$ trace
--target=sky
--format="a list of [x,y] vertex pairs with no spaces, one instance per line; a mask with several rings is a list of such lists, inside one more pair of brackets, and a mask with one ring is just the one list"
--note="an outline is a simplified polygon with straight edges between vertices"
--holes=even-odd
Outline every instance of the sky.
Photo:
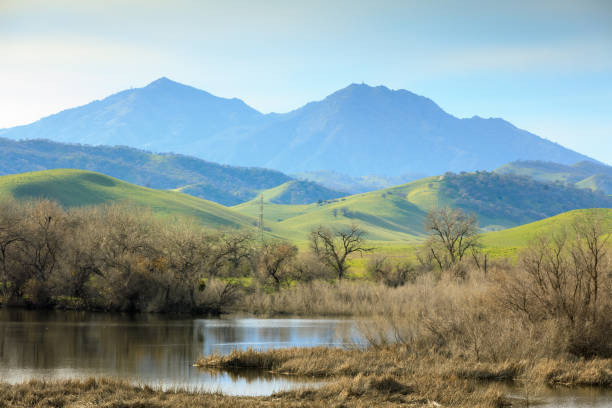
[[140,87],[162,76],[226,97],[237,97],[262,112],[286,112],[323,97],[354,82],[405,89],[431,98],[445,110],[458,117],[502,117],[517,126],[612,165],[612,1],[604,0],[422,1],[401,0],[349,1],[159,0],[0,0],[0,128],[29,123],[67,108],[78,106],[130,87]]

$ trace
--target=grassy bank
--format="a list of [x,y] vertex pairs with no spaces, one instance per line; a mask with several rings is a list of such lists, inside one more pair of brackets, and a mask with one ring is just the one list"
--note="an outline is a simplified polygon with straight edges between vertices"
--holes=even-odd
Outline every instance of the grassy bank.
[[[362,408],[375,406],[380,407],[438,407],[440,403],[421,394],[412,387],[399,382],[391,376],[376,377],[359,375],[353,378],[345,378],[318,389],[303,389],[275,394],[268,397],[242,397],[226,396],[216,393],[203,393],[180,390],[163,391],[146,386],[136,386],[125,382],[108,379],[68,380],[47,382],[41,381],[32,381],[15,385],[0,383],[0,407],[36,407],[43,408],[92,406],[122,408],[150,407],[154,408],[177,407],[187,408],[194,407],[237,407],[241,408],[260,407],[347,407]],[[468,385],[460,385],[461,381],[457,380],[458,388],[443,386],[437,391],[449,396],[451,391],[455,393],[454,397],[444,399],[451,401],[451,406],[462,407],[500,407],[506,405],[500,390],[494,387],[475,390],[470,390]]]
[[[394,345],[380,348],[374,346],[364,350],[320,347],[312,348],[273,349],[264,351],[246,350],[236,350],[227,355],[209,355],[201,358],[196,362],[196,366],[228,369],[255,368],[281,374],[309,376],[328,378],[340,377],[373,376],[379,378],[389,376],[400,382],[412,384],[423,394],[427,394],[426,390],[434,388],[440,383],[452,383],[457,380],[470,380],[486,382],[501,382],[514,381],[533,385],[562,386],[573,387],[577,386],[612,387],[612,359],[555,359],[544,358],[533,360],[507,360],[499,362],[476,362],[461,358],[441,356],[436,353],[421,354],[405,346]],[[444,400],[444,397],[438,396],[437,400]]]

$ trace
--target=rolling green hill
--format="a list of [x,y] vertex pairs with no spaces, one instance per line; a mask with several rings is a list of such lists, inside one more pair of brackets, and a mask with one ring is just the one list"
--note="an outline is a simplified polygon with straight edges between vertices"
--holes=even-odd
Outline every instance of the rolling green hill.
[[[271,229],[282,228],[291,234],[286,238],[298,241],[305,240],[311,230],[319,225],[333,226],[337,228],[347,227],[356,222],[367,231],[369,239],[377,241],[417,241],[422,235],[424,218],[428,210],[439,203],[436,193],[440,180],[436,177],[423,179],[403,185],[373,192],[354,195],[307,205],[290,205],[274,204],[264,193],[264,219],[272,224]],[[259,200],[253,200],[231,208],[246,215],[255,216],[259,213]]]
[[549,182],[559,182],[576,186],[576,187],[602,191],[607,194],[612,194],[612,167],[603,164],[590,161],[581,161],[572,165],[568,165],[550,162],[538,161],[517,161],[506,164],[495,170],[496,173],[503,174],[512,174],[533,177],[535,180]]
[[271,189],[266,190],[262,192],[265,200],[275,204],[306,204],[325,201],[342,197],[348,194],[326,188],[314,182],[302,180],[292,180]]
[[345,195],[314,183],[299,182],[280,172],[263,168],[230,166],[210,162],[188,156],[168,153],[158,154],[123,146],[94,146],[58,143],[45,140],[28,140],[14,141],[0,137],[0,175],[4,175],[43,170],[69,168],[99,172],[131,183],[152,188],[174,190],[225,205],[235,205],[255,198],[261,191],[282,185],[288,182],[295,181],[281,199],[284,204],[300,204]]
[[540,234],[544,234],[548,235],[561,232],[565,229],[570,230],[573,223],[583,216],[589,214],[595,214],[604,220],[605,229],[612,232],[612,209],[608,208],[597,208],[593,209],[583,209],[570,211],[551,217],[531,223],[500,231],[490,232],[482,235],[482,243],[484,247],[492,250],[496,249],[500,249],[508,251],[513,251],[526,247],[533,238]]
[[[355,223],[367,231],[369,240],[383,244],[405,244],[419,242],[424,236],[423,224],[428,211],[433,208],[448,205],[475,212],[483,229],[515,226],[578,208],[612,207],[612,199],[597,193],[557,184],[552,185],[536,182],[526,177],[480,172],[426,178],[402,185],[372,192],[325,200],[318,203],[294,205],[275,203],[291,192],[291,183],[264,191],[264,228],[268,235],[302,243],[306,241],[310,231],[320,225],[342,228]],[[163,216],[184,216],[197,219],[208,227],[255,229],[260,208],[260,200],[256,199],[230,208],[175,191],[156,190],[130,184],[102,174],[88,171],[59,169],[5,176],[0,177],[0,196],[10,196],[20,199],[45,198],[55,200],[65,207],[83,206],[114,202],[126,202],[149,208]],[[497,246],[514,246],[517,238],[506,238],[500,235],[505,242]]]
[[612,175],[602,174],[597,174],[586,178],[576,183],[575,185],[580,188],[584,188],[593,190],[597,190],[605,192],[608,194],[612,194]]
[[32,199],[43,198],[56,201],[65,207],[85,206],[116,202],[123,202],[149,208],[154,212],[166,216],[177,216],[193,218],[210,227],[217,228],[252,228],[256,224],[256,220],[246,215],[240,214],[219,204],[177,192],[158,190],[138,186],[98,173],[80,170],[57,169],[4,176],[0,177],[0,197],[13,197],[17,199]]
[[[457,207],[476,214],[484,231],[512,227],[556,215],[563,212],[581,208],[612,207],[612,199],[604,195],[570,186],[537,182],[530,178],[512,175],[503,175],[487,172],[448,174],[442,176],[425,178],[396,187],[329,200],[317,204],[301,205],[289,205],[275,204],[272,199],[277,193],[275,188],[264,193],[264,218],[271,232],[280,227],[277,234],[295,241],[305,240],[310,230],[320,225],[344,227],[356,222],[368,232],[368,238],[375,241],[406,242],[416,242],[423,238],[423,226],[426,213],[433,208],[443,206]],[[259,214],[259,199],[232,207],[238,212],[254,217]]]

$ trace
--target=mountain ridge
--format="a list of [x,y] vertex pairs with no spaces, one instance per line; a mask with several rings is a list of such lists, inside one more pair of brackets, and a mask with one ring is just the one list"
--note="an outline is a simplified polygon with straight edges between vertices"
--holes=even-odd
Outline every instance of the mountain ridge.
[[205,160],[233,165],[265,167],[291,173],[325,170],[339,172],[358,177],[375,174],[391,176],[415,173],[431,175],[452,171],[492,170],[510,161],[544,159],[567,164],[593,159],[519,128],[500,118],[458,118],[446,112],[432,100],[405,90],[393,90],[381,85],[374,87],[363,84],[352,84],[327,96],[286,113],[263,114],[237,98],[221,98],[204,91],[162,77],[144,87],[122,91],[92,103],[60,112],[30,124],[0,131],[0,136],[15,139],[45,138],[62,142],[115,145],[121,144],[143,149],[194,155]]

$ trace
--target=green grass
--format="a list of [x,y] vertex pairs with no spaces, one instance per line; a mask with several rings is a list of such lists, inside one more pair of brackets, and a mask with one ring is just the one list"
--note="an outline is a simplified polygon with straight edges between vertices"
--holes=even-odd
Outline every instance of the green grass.
[[[307,205],[291,205],[275,204],[270,201],[283,191],[284,185],[263,192],[264,200],[264,219],[273,233],[293,241],[304,241],[312,229],[320,225],[331,226],[338,228],[348,227],[355,222],[368,232],[368,239],[378,242],[416,242],[423,238],[423,222],[427,212],[436,205],[445,205],[437,193],[439,177],[431,177],[403,185],[372,192],[364,193]],[[259,214],[260,198],[232,207],[240,213],[254,217]]]
[[[326,201],[320,204],[295,205],[275,204],[271,201],[285,190],[286,184],[264,191],[264,227],[269,236],[290,240],[305,249],[309,232],[320,225],[342,228],[357,222],[368,233],[367,238],[376,249],[375,253],[398,259],[415,259],[415,248],[425,237],[423,226],[425,216],[431,208],[447,205],[448,201],[438,192],[442,180],[438,177],[430,177],[395,187]],[[49,170],[0,177],[0,197],[11,196],[20,199],[46,198],[58,201],[63,207],[74,207],[116,202],[125,202],[148,208],[166,217],[187,217],[196,219],[204,225],[215,228],[241,228],[254,229],[257,223],[260,201],[256,199],[230,208],[175,191],[156,190],[138,186],[94,172],[77,170]],[[547,233],[570,223],[581,212],[594,210],[576,210],[522,226],[483,234],[483,245],[494,256],[511,255],[524,246],[539,232]],[[612,209],[601,209],[607,219],[612,219]],[[356,267],[365,265],[367,258],[354,260]]]
[[124,202],[151,209],[155,213],[169,217],[185,217],[197,220],[206,226],[217,228],[252,228],[256,223],[255,219],[218,204],[174,191],[157,190],[138,186],[98,173],[88,171],[65,169],[59,169],[4,176],[0,177],[0,197],[13,197],[17,199],[37,199],[42,198],[56,201],[66,208],[86,206],[118,202]]
[[543,234],[550,235],[571,229],[573,223],[580,217],[590,213],[596,213],[602,216],[604,220],[605,226],[608,230],[612,230],[612,209],[591,209],[575,210],[567,212],[535,222],[500,231],[490,232],[482,235],[482,242],[484,247],[494,253],[512,253],[524,248],[539,234]]

